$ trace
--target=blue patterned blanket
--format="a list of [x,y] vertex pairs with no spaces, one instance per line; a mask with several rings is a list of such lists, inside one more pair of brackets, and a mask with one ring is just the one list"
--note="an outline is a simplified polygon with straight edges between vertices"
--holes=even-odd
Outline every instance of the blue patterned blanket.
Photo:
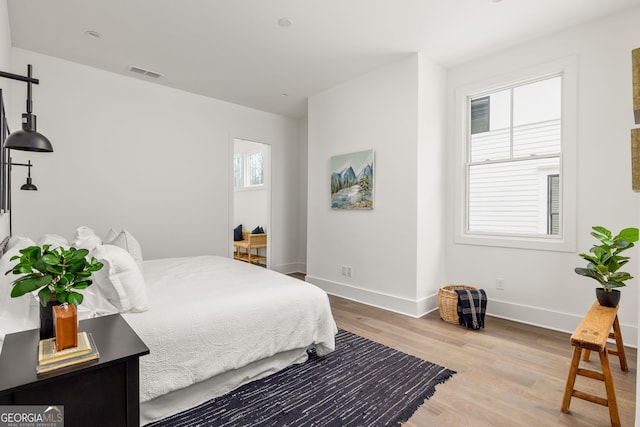
[[484,328],[484,323],[487,301],[487,297],[485,292],[482,288],[478,290],[464,289],[462,290],[456,290],[458,297],[457,311],[460,325],[464,325],[470,329],[475,329]]

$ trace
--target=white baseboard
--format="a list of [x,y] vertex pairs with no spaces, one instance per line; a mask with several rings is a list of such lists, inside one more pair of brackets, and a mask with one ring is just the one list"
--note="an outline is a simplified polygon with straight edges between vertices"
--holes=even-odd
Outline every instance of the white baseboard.
[[437,307],[437,296],[425,298],[417,301],[384,293],[378,292],[320,278],[307,275],[305,280],[319,287],[329,294],[352,300],[380,308],[417,318],[422,316]]
[[[416,301],[405,298],[361,288],[346,284],[307,275],[306,280],[322,289],[329,294],[416,318],[438,309],[437,304],[437,294]],[[499,300],[489,299],[487,307],[487,315],[539,327],[568,333],[572,333],[583,318],[577,315],[549,310],[542,308],[513,303]],[[636,349],[638,345],[638,330],[637,326],[626,324],[620,324],[625,345]]]
[[[490,299],[487,308],[488,315],[544,328],[572,334],[582,320],[582,316],[572,314],[549,310],[542,308],[523,305],[498,300]],[[622,333],[623,341],[626,346],[637,348],[638,330],[637,326],[621,323],[620,326]]]
[[294,273],[306,273],[306,263],[301,263],[297,262],[299,263],[295,263],[281,264],[276,266],[272,266],[272,270],[285,274]]

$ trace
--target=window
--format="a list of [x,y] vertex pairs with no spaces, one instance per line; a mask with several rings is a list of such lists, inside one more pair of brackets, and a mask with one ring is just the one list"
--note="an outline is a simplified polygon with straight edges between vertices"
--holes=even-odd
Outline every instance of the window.
[[247,172],[248,176],[246,181],[245,186],[257,186],[263,184],[263,152],[256,152],[248,155],[247,158],[247,165],[248,163]]
[[463,243],[558,250],[571,250],[575,243],[575,129],[575,99],[575,72],[572,60],[540,68],[539,74],[534,70],[519,77],[507,78],[501,82],[495,79],[485,85],[481,84],[457,90],[460,149],[456,153],[460,167],[456,187],[457,218],[456,242]]
[[234,188],[240,188],[243,186],[242,179],[242,160],[241,156],[237,155],[234,155]]
[[233,169],[234,189],[244,189],[255,188],[264,186],[264,152],[260,151],[254,151],[256,152],[245,153],[244,155],[238,154],[234,155],[233,164],[234,171]]

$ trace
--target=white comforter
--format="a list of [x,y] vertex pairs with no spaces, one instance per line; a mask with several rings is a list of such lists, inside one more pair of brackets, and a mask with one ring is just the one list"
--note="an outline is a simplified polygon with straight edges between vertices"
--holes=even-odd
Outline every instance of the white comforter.
[[337,331],[326,293],[313,285],[260,267],[222,257],[202,256],[144,261],[144,273],[150,310],[142,313],[123,313],[124,317],[150,349],[150,354],[140,359],[140,401],[144,402],[173,391],[287,350],[314,347],[320,356],[334,350],[334,338]]

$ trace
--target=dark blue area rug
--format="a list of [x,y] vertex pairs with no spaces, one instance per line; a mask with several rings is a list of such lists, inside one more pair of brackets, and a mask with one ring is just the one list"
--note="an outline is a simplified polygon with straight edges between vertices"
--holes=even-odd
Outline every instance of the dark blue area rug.
[[446,368],[398,351],[341,329],[336,337],[336,351],[324,357],[310,356],[308,361],[299,365],[295,365],[268,377],[245,385],[227,394],[175,415],[146,426],[151,427],[234,426],[394,426],[408,420],[423,402],[435,393],[435,386],[448,380],[455,372]]

